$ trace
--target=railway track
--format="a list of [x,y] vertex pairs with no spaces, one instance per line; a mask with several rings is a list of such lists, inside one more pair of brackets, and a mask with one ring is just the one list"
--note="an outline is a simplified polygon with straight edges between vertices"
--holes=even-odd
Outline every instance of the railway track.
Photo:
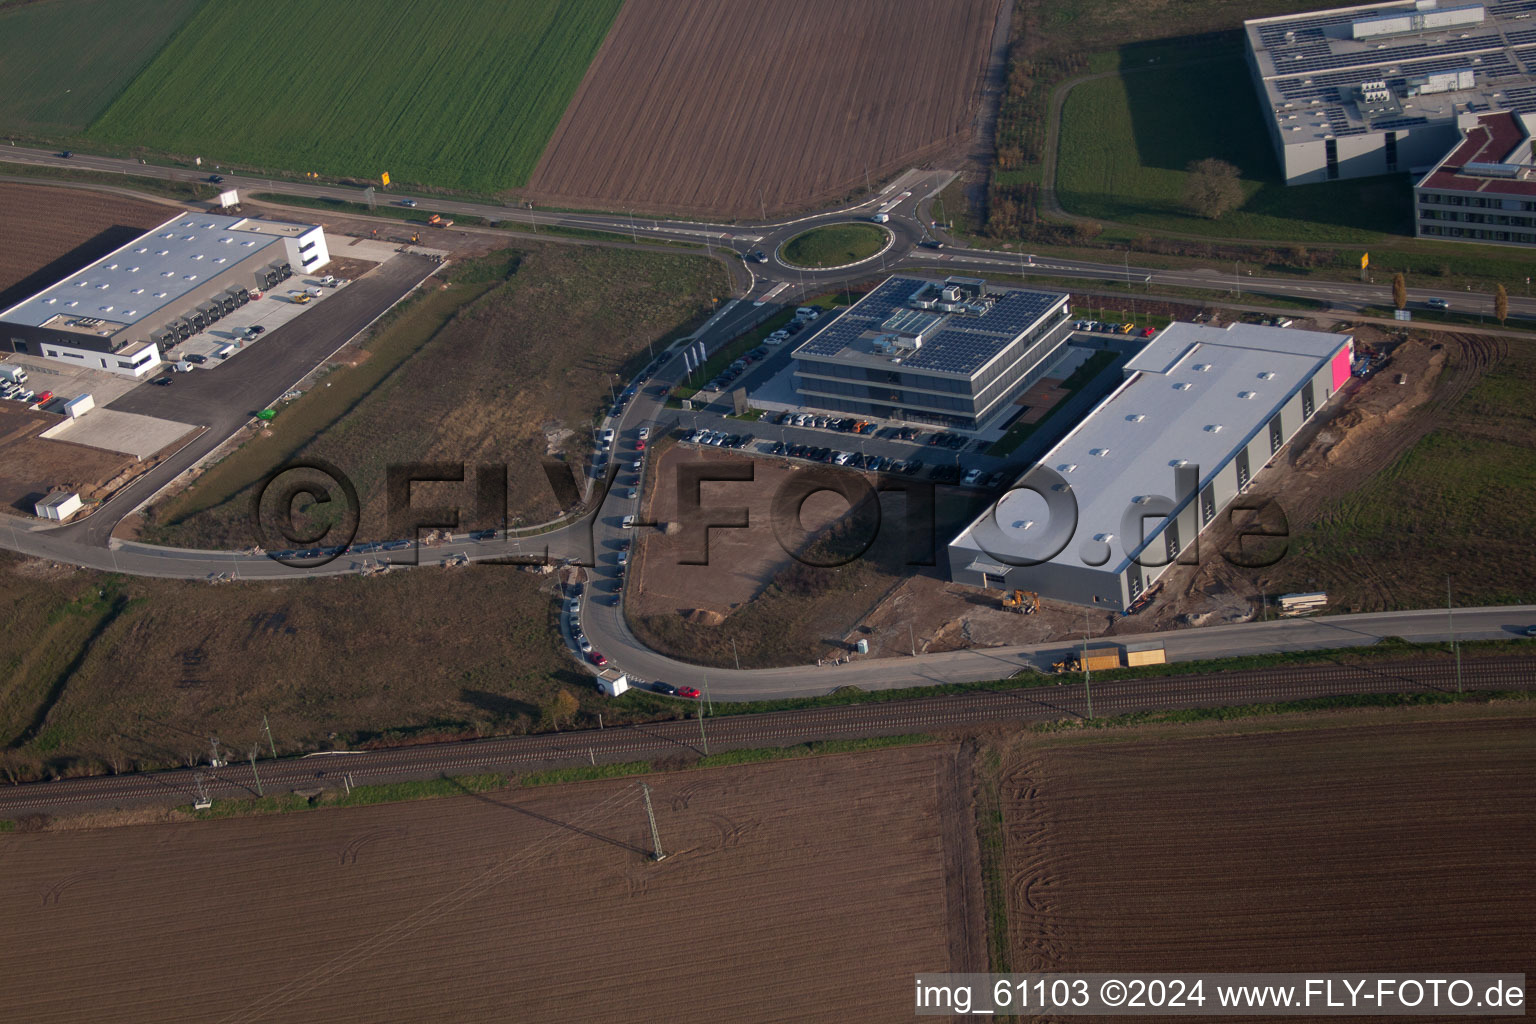
[[[1023,689],[977,691],[941,697],[704,719],[702,736],[698,720],[688,719],[560,734],[514,737],[368,751],[315,754],[256,765],[262,792],[284,793],[484,772],[516,772],[581,763],[609,763],[740,748],[944,730],[998,722],[1037,722],[1086,717],[1089,697],[1080,681],[1063,683]],[[1092,710],[1096,717],[1208,707],[1234,706],[1358,694],[1456,692],[1457,672],[1454,663],[1405,660],[1348,666],[1320,665],[1091,683]],[[24,784],[0,790],[0,816],[116,807],[185,805],[196,797],[198,774],[213,800],[255,797],[259,787],[249,764]],[[1460,685],[1467,690],[1528,690],[1536,688],[1536,656],[1510,655],[1465,661]]]

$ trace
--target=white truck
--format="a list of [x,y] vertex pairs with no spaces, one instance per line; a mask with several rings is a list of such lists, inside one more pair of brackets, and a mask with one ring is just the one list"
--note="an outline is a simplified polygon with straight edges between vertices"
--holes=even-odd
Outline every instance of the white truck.
[[12,364],[0,365],[0,379],[18,385],[25,384],[28,379],[28,375],[22,367]]

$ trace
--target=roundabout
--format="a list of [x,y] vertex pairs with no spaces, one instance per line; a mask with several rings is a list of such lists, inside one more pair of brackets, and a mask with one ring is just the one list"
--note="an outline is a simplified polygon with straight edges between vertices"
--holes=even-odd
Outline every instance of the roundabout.
[[895,243],[895,234],[885,226],[870,222],[848,221],[817,226],[796,235],[782,243],[776,254],[778,261],[789,268],[819,271],[836,270],[855,266],[883,254]]

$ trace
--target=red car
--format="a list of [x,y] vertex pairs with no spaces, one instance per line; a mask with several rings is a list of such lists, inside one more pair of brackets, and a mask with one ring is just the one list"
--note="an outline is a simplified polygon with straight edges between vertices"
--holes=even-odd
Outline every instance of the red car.
[[700,697],[700,691],[696,688],[687,685],[677,687],[677,694],[682,697],[696,699]]
[[598,667],[602,667],[606,665],[608,660],[603,654],[594,650],[589,655],[592,664]]
[[1141,332],[1141,336],[1145,338],[1150,338],[1154,336],[1157,331],[1151,327],[1147,327]]
[[51,391],[44,391],[33,399],[33,404],[39,406],[44,404],[51,400],[54,396]]
[[646,450],[646,442],[643,440],[637,440],[635,446],[635,450],[638,452]]

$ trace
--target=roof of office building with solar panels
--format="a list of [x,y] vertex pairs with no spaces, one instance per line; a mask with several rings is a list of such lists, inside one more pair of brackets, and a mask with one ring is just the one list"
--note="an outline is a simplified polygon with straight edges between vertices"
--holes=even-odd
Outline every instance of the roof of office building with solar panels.
[[1064,306],[1069,295],[1016,289],[994,292],[980,279],[950,278],[943,282],[899,275],[888,279],[839,315],[826,320],[794,353],[796,357],[839,361],[889,368],[894,364],[909,370],[973,378],[1019,338]]
[[1494,0],[1484,3],[1440,3],[1435,0],[1408,0],[1246,21],[1247,40],[1283,144],[1397,130],[1454,120],[1458,114],[1506,110],[1522,113],[1536,112],[1536,0]]

